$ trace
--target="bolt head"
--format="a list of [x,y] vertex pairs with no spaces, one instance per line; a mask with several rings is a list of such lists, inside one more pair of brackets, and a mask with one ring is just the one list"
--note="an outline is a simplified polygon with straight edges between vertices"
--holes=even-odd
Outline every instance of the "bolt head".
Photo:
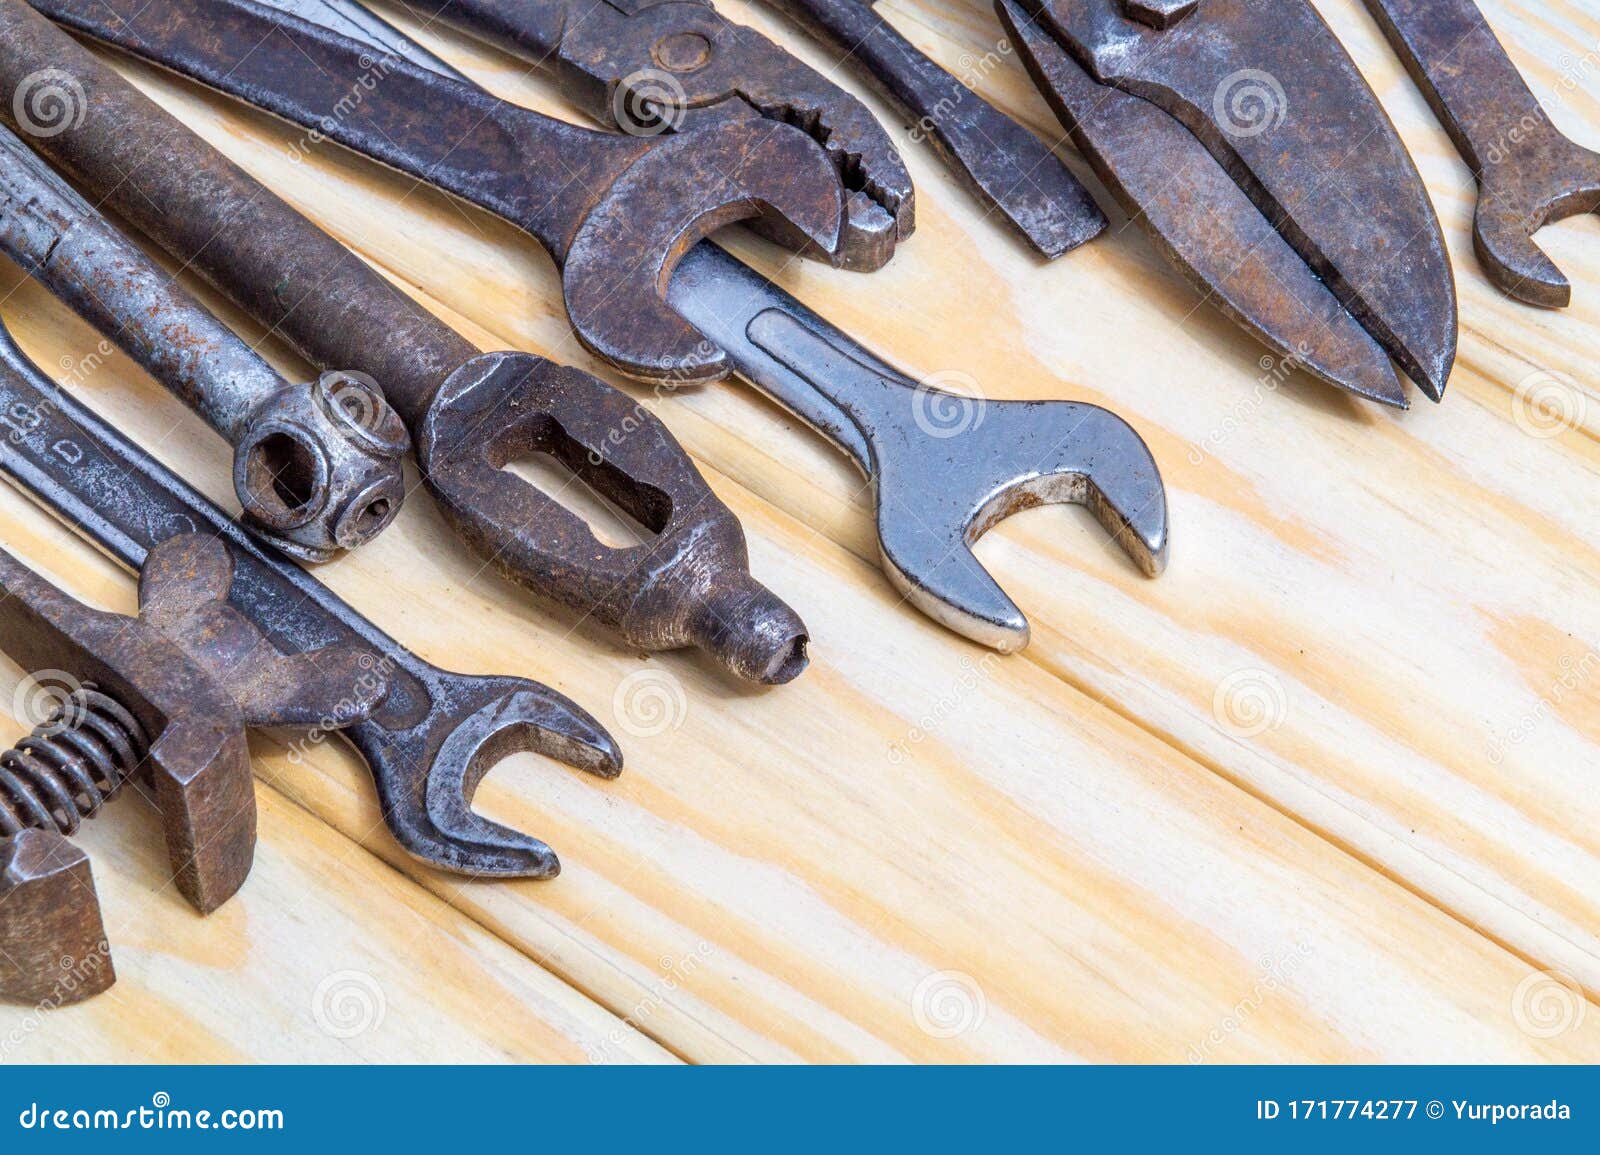
[[1172,27],[1192,13],[1198,6],[1200,0],[1122,0],[1122,7],[1126,16],[1156,29],[1164,30]]

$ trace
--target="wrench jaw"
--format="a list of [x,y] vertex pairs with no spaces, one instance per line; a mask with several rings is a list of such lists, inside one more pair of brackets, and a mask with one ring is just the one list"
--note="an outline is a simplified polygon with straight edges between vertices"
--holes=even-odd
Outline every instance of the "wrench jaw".
[[[418,432],[418,457],[425,479],[459,536],[506,577],[550,601],[552,589],[561,591],[560,603],[589,620],[617,631],[628,644],[653,652],[696,645],[741,678],[766,684],[788,682],[805,668],[807,631],[796,614],[750,576],[744,535],[735,516],[711,491],[666,427],[641,404],[587,374],[523,353],[480,354],[457,369],[439,390]],[[587,521],[537,487],[507,471],[508,464],[540,455],[551,456],[578,480],[633,518],[642,531],[633,544],[612,545],[599,541]]]
[[1547,156],[1526,164],[1523,171],[1505,180],[1493,167],[1485,167],[1474,224],[1474,248],[1492,283],[1512,298],[1537,307],[1564,308],[1571,304],[1571,283],[1532,238],[1541,228],[1573,216],[1600,211],[1600,155],[1560,139],[1572,153],[1553,163]]
[[726,355],[666,304],[665,293],[677,262],[693,245],[725,224],[759,217],[768,235],[793,248],[837,252],[843,223],[843,194],[826,155],[806,135],[790,127],[748,119],[660,141],[626,169],[582,222],[563,260],[563,282],[568,312],[579,338],[590,351],[623,372],[645,381],[689,384],[719,380],[729,372]]
[[[622,751],[596,720],[561,694],[524,679],[434,673],[427,688],[432,706],[426,724],[406,733],[400,742],[371,743],[364,729],[351,733],[373,770],[384,821],[403,850],[430,865],[472,877],[548,879],[560,873],[559,859],[546,843],[473,813],[470,803],[482,779],[500,760],[522,752],[546,756],[606,780],[622,772]],[[402,768],[423,766],[426,772],[412,779]]]
[[1165,492],[1155,460],[1140,436],[1117,415],[1096,406],[1066,402],[988,402],[968,410],[968,427],[951,438],[953,445],[969,437],[979,442],[938,454],[925,442],[880,436],[872,439],[879,508],[878,526],[885,569],[898,589],[919,609],[956,632],[1002,653],[1021,651],[1030,641],[1029,621],[972,554],[971,545],[1001,521],[1023,510],[1049,504],[1080,504],[1087,507],[1145,577],[1157,577],[1168,560],[1168,519]]

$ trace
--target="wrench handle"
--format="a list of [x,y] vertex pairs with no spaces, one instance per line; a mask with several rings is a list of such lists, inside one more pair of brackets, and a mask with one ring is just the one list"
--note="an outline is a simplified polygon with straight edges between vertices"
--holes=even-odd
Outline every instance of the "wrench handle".
[[1545,128],[1547,115],[1473,0],[1366,0],[1367,6],[1473,172],[1478,175],[1499,156],[1508,153],[1519,138]]
[[257,106],[307,130],[290,151],[298,159],[327,138],[476,203],[488,205],[532,234],[562,264],[599,191],[608,190],[620,174],[651,148],[652,140],[593,132],[517,106],[297,16],[250,0],[171,0],[155,6],[143,0],[36,0],[33,6],[54,21]]
[[0,250],[181,398],[230,442],[237,442],[254,407],[288,386],[274,370],[227,326],[223,324],[51,170],[11,132],[0,127]]
[[[408,425],[419,419],[446,375],[478,351],[392,285],[360,259],[155,104],[104,63],[17,0],[0,0],[0,87],[21,97],[26,78],[49,66],[65,71],[83,88],[82,118],[56,133],[31,137],[35,146],[93,194],[267,326],[281,333],[320,369],[360,369],[376,379]],[[0,112],[27,133],[15,116],[25,101],[7,97]],[[40,4],[45,11],[74,4]]]

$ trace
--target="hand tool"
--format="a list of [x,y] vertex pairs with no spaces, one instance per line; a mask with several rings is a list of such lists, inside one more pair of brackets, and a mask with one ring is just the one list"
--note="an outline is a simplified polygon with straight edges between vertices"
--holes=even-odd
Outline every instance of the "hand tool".
[[401,459],[410,443],[405,430],[378,390],[349,373],[327,372],[313,382],[292,386],[54,173],[12,133],[0,127],[0,250],[77,311],[195,410],[236,447],[233,483],[251,528],[284,551],[309,561],[324,561],[371,539],[392,521],[405,497]]
[[831,47],[869,79],[913,121],[913,132],[930,139],[948,166],[982,202],[1001,212],[1043,256],[1053,259],[1101,235],[1109,222],[1086,190],[1046,144],[927,57],[877,12],[870,0],[771,0],[772,4]]
[[[326,234],[180,124],[71,39],[15,0],[0,0],[0,91],[47,65],[68,69],[85,91],[84,115],[77,124],[39,140],[38,146],[95,195],[317,364],[361,370],[382,383],[413,436],[423,477],[456,533],[480,556],[513,581],[650,651],[697,645],[740,677],[768,684],[790,681],[806,667],[806,628],[796,614],[750,575],[743,529],[661,422],[625,394],[586,374],[525,353],[481,353]],[[602,544],[584,519],[504,466],[542,453],[633,516],[648,538],[625,547]]]
[[1574,143],[1556,128],[1472,0],[1366,0],[1368,6],[1481,185],[1474,225],[1475,249],[1492,282],[1507,295],[1531,305],[1560,308],[1571,304],[1571,283],[1531,239],[1540,228],[1572,216],[1600,210],[1600,155]]
[[[425,0],[408,6],[415,15],[444,21],[552,70],[564,94],[598,122],[635,135],[694,130],[731,121],[762,118],[801,127],[828,152],[845,187],[848,222],[835,263],[864,272],[879,269],[914,228],[914,197],[910,176],[887,133],[862,103],[753,29],[725,19],[705,0]],[[273,6],[337,28],[343,19],[357,40],[376,31],[372,23],[323,0],[290,0]]]
[[[75,600],[6,552],[0,550],[0,629],[6,654],[34,673],[29,703],[41,715],[32,733],[0,756],[0,996],[37,1001],[62,988],[76,1000],[110,986],[114,975],[87,858],[65,840],[140,772],[149,777],[162,818],[174,880],[180,892],[202,913],[211,913],[240,889],[253,863],[257,819],[246,727],[344,726],[370,716],[388,689],[381,672],[366,672],[372,657],[357,645],[341,643],[291,656],[280,655],[251,621],[226,601],[233,581],[233,561],[222,541],[197,534],[179,534],[150,549],[140,576],[138,618],[94,610]],[[65,987],[62,959],[86,964],[82,982]]]
[[39,503],[131,569],[141,568],[154,548],[174,535],[202,533],[227,545],[235,568],[228,601],[282,654],[295,655],[337,644],[356,645],[369,656],[313,732],[314,740],[342,726],[342,701],[359,701],[375,678],[388,683],[388,694],[374,715],[340,730],[364,757],[375,779],[382,818],[402,849],[434,866],[474,876],[550,877],[559,871],[558,859],[547,845],[471,812],[470,794],[499,759],[521,752],[540,753],[604,778],[621,771],[621,753],[600,724],[561,694],[527,679],[447,673],[411,654],[298,566],[253,540],[224,513],[41,373],[0,325],[0,468]]
[[1079,146],[1128,212],[1146,227],[1159,249],[1227,313],[1289,362],[1360,396],[1403,408],[1406,402],[1389,357],[1433,400],[1440,400],[1454,360],[1458,332],[1454,282],[1438,221],[1419,175],[1386,114],[1329,28],[1306,0],[1282,0],[1266,7],[1244,0],[996,0],[998,10],[1032,75]]
[[[1081,503],[1091,510],[1142,572],[1154,577],[1166,564],[1168,544],[1165,494],[1157,468],[1141,438],[1120,418],[1094,406],[1065,403],[1013,403],[958,396],[900,374],[756,273],[711,244],[700,244],[681,261],[668,289],[670,304],[725,345],[740,374],[832,439],[874,479],[879,535],[886,571],[918,608],[959,633],[1001,650],[1019,650],[1028,640],[1027,620],[970,553],[971,542],[1011,513],[1044,503]],[[167,39],[164,24],[106,18],[105,7],[76,0],[35,0],[35,6],[79,30],[249,102],[266,95],[229,68],[225,50],[201,55]],[[323,0],[320,10],[340,13],[339,30],[358,35],[350,52],[384,53],[384,66],[396,71],[402,61],[435,74],[435,91],[471,93],[473,82],[389,25],[377,34],[378,18],[352,0]],[[440,172],[420,156],[407,163],[391,147],[387,162],[496,213],[492,197],[478,199],[470,171]],[[361,152],[364,138],[334,119],[320,125],[328,137]],[[275,41],[257,43],[250,59],[281,50]]]
[[597,356],[641,380],[678,382],[719,379],[728,373],[725,356],[664,304],[663,292],[678,257],[700,238],[728,223],[761,217],[767,234],[796,247],[834,254],[841,238],[843,191],[824,151],[797,128],[760,119],[738,119],[689,134],[637,137],[583,129],[497,99],[479,88],[467,93],[422,69],[357,48],[352,41],[283,11],[247,0],[181,0],[152,6],[137,0],[65,0],[39,9],[80,29],[133,30],[162,42],[168,66],[206,81],[215,64],[260,107],[335,139],[355,138],[367,154],[397,167],[421,162],[434,180],[468,189],[542,243],[561,270],[566,308],[577,336]]

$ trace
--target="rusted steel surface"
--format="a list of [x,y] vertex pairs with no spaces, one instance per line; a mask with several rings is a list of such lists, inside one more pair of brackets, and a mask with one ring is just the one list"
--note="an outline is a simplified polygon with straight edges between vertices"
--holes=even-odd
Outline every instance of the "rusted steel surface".
[[[1131,0],[997,0],[997,6],[1030,58],[1030,67],[1085,150],[1137,217],[1153,197],[1149,223],[1164,250],[1208,288],[1217,287],[1229,311],[1286,358],[1359,395],[1396,404],[1395,391],[1344,325],[1331,343],[1317,328],[1331,298],[1434,400],[1440,399],[1454,362],[1457,338],[1456,291],[1440,227],[1417,170],[1372,92],[1330,29],[1306,0],[1282,0],[1267,7],[1244,0],[1197,0],[1193,3],[1136,3]],[[1264,231],[1242,206],[1241,195],[1307,268],[1318,285],[1309,296],[1272,281],[1218,275],[1250,256]],[[1194,188],[1220,189],[1221,179],[1233,184],[1220,223],[1209,200],[1157,186],[1151,158],[1170,159]],[[1282,251],[1275,246],[1264,262],[1282,267]],[[1291,283],[1308,289],[1312,279],[1298,273]]]
[[[800,127],[826,150],[847,192],[847,224],[838,249],[839,263],[864,272],[880,268],[914,229],[914,196],[910,176],[887,133],[862,103],[754,29],[726,20],[705,0],[429,0],[412,6],[416,15],[450,23],[553,71],[565,94],[598,122],[632,135],[686,132],[739,119],[760,118]],[[324,0],[283,0],[275,5],[319,21],[330,7]]]
[[998,210],[1043,256],[1055,258],[1101,235],[1108,221],[1084,187],[1058,159],[1051,148],[922,53],[875,10],[869,0],[769,0],[834,50],[841,61],[872,81],[904,112],[916,133],[930,141],[952,171],[986,204]]
[[[424,172],[431,182],[474,203],[490,205],[540,241],[561,267],[567,309],[577,335],[594,354],[639,379],[683,383],[721,378],[728,370],[725,357],[661,299],[675,262],[695,241],[728,223],[761,218],[768,234],[798,249],[836,253],[844,220],[842,190],[829,157],[804,132],[763,118],[739,118],[693,133],[643,137],[582,129],[509,103],[276,9],[244,0],[178,0],[154,6],[139,0],[49,0],[35,6],[53,19],[211,85],[402,170]],[[0,39],[25,34],[15,19],[6,20]]]
[[[140,614],[135,618],[98,611],[79,603],[4,551],[0,554],[0,645],[18,664],[60,684],[39,683],[54,705],[30,735],[0,757],[0,839],[13,839],[29,830],[70,836],[137,774],[147,777],[162,817],[171,868],[178,890],[202,913],[210,913],[235,894],[249,874],[255,846],[256,814],[246,726],[339,726],[369,717],[388,689],[384,677],[361,678],[371,656],[355,645],[338,644],[291,656],[278,653],[254,624],[226,601],[234,574],[227,547],[216,538],[182,533],[150,549],[140,579]],[[10,863],[0,884],[0,958],[0,993],[24,998],[61,978],[59,959],[81,957],[105,936],[86,862],[51,840],[25,839],[0,851]]]
[[[588,375],[524,353],[481,353],[318,228],[128,85],[110,68],[14,0],[0,0],[0,88],[48,62],[73,73],[86,92],[83,121],[37,144],[100,199],[321,366],[359,370],[381,384],[412,433],[423,478],[462,540],[503,575],[645,650],[699,646],[741,678],[768,683],[787,682],[805,669],[807,634],[800,617],[752,578],[742,529],[659,419],[625,394]],[[600,542],[586,521],[505,466],[545,454],[632,516],[647,532],[637,543],[613,546]]]
[[[133,570],[144,566],[152,549],[176,535],[200,533],[227,546],[234,569],[226,603],[256,627],[275,651],[291,657],[338,644],[362,651],[350,681],[327,689],[310,741],[324,740],[342,724],[348,710],[386,684],[387,692],[374,714],[337,731],[350,739],[372,770],[384,822],[403,849],[434,866],[478,877],[550,877],[560,870],[555,853],[543,842],[480,817],[470,809],[471,793],[496,760],[517,752],[535,752],[606,778],[621,771],[621,753],[601,725],[564,696],[536,682],[515,677],[461,675],[441,670],[412,655],[298,566],[253,540],[233,520],[38,371],[0,326],[0,469],[62,519]],[[196,629],[238,629],[215,602],[209,615],[194,618]]]
[[1490,280],[1506,294],[1531,305],[1560,308],[1571,304],[1571,283],[1531,238],[1541,227],[1579,214],[1600,211],[1600,154],[1575,144],[1555,127],[1473,0],[1365,0],[1368,6],[1481,184],[1474,228],[1475,250]]
[[[0,127],[0,248],[169,388],[235,446],[234,487],[250,525],[278,547],[304,560],[323,561],[367,542],[393,521],[405,497],[401,459],[409,444],[404,427],[375,387],[345,374],[330,373],[313,382],[292,385],[54,173],[12,133]],[[13,115],[28,118],[27,100],[13,108]]]

